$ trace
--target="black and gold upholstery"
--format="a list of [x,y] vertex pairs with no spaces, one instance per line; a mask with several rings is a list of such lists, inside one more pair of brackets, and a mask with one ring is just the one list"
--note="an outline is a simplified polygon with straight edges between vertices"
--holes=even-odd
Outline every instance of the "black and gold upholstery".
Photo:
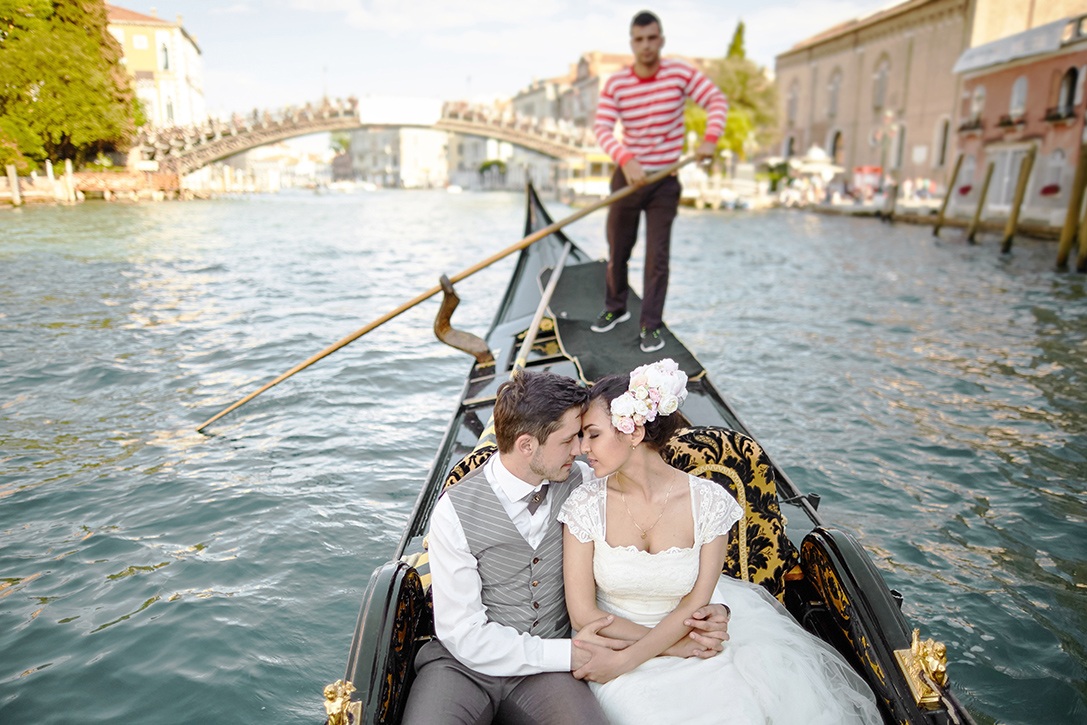
[[739,579],[759,584],[780,600],[784,602],[785,582],[788,574],[795,569],[799,561],[797,549],[785,535],[785,522],[778,505],[776,484],[772,466],[760,446],[750,437],[726,428],[705,426],[680,429],[663,450],[664,458],[674,467],[721,484],[735,497],[745,512],[745,518],[736,524],[729,536],[724,573]]
[[461,459],[450,471],[446,478],[443,489],[451,486],[473,470],[484,464],[497,450],[497,446],[493,444],[486,444],[476,448]]

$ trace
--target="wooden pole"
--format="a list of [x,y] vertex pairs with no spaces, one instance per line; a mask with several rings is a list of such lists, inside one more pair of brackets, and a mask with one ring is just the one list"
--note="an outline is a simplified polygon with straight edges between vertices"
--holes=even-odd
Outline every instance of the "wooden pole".
[[[241,406],[282,381],[306,368],[443,290],[440,284],[422,293],[309,358],[221,411],[200,425],[196,430],[201,431],[220,418]],[[525,248],[589,214],[629,195],[639,188],[629,185],[602,200],[544,228],[539,230],[497,253],[450,277],[450,283],[456,283],[468,277],[515,252]],[[696,159],[692,155],[652,174],[646,179],[646,184],[656,183]]]
[[972,244],[975,243],[975,239],[991,180],[994,170],[994,162],[990,161],[987,166],[985,177],[979,195],[978,203],[973,217],[967,231],[967,241]]
[[17,207],[22,204],[19,184],[19,180],[15,166],[12,164],[6,164],[6,172],[7,178],[12,195],[11,199],[12,205]]
[[1065,218],[1059,241],[1057,264],[1057,268],[1064,268],[1067,264],[1068,258],[1077,235],[1077,226],[1083,201],[1084,191],[1087,186],[1087,144],[1081,145],[1074,178]]
[[65,175],[67,194],[67,201],[73,204],[76,200],[76,191],[74,183],[73,168],[71,159],[65,159],[64,163],[65,167]]
[[1011,250],[1014,235],[1017,226],[1021,208],[1027,189],[1036,154],[1036,147],[1031,146],[1021,163],[1018,177],[1016,190],[1011,211],[1006,224],[1002,244],[1002,253],[1008,254]]
[[950,198],[954,192],[956,183],[964,158],[964,154],[960,152],[953,167],[953,169],[944,198],[939,211],[937,219],[933,228],[933,235],[938,237],[941,228],[944,223],[946,211],[948,207]]
[[1080,223],[1078,232],[1079,250],[1076,263],[1076,269],[1079,273],[1087,271],[1087,213],[1085,213],[1083,218]]

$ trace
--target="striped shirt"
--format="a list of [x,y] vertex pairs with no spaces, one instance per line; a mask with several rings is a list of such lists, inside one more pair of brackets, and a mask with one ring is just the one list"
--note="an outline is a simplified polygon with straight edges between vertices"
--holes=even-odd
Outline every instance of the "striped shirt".
[[[663,58],[656,74],[649,78],[639,78],[630,66],[609,77],[598,100],[594,129],[599,145],[620,166],[635,158],[647,172],[666,167],[679,159],[684,146],[684,101],[689,98],[707,110],[706,141],[716,142],[723,132],[728,106],[726,97],[705,75],[686,62]],[[615,137],[616,121],[622,121],[623,136],[622,142]]]

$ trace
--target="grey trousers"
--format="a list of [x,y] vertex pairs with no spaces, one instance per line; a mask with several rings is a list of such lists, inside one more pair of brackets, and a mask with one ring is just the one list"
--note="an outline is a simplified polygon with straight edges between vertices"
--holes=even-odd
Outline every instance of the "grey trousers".
[[415,660],[416,673],[401,725],[427,725],[442,724],[485,725],[495,722],[505,725],[607,725],[607,721],[598,703],[585,682],[575,679],[569,672],[555,672],[524,676],[496,677],[475,672],[456,660],[440,642],[434,639],[422,647]]

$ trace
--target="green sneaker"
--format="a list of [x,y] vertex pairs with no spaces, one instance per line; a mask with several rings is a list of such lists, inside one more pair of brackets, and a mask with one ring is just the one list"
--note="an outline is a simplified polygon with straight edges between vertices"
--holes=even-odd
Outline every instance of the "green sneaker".
[[610,331],[618,324],[626,321],[630,319],[630,315],[629,311],[615,312],[604,310],[598,317],[596,321],[590,328],[593,332],[601,333]]
[[665,346],[665,342],[661,335],[660,328],[649,331],[643,327],[640,333],[640,348],[643,353],[650,353],[660,350]]

